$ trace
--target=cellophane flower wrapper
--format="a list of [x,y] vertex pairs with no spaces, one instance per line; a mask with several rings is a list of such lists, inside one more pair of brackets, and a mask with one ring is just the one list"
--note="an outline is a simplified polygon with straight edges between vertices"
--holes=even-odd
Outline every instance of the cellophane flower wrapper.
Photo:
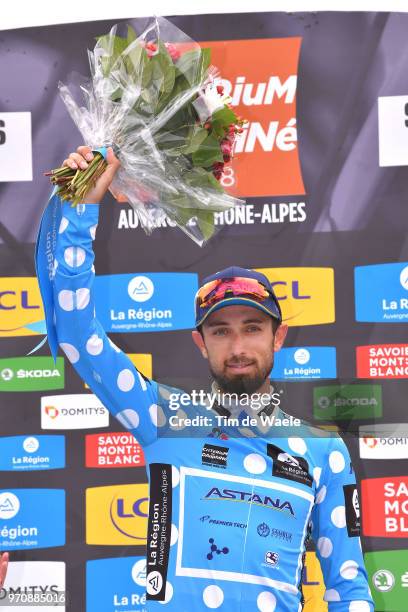
[[128,201],[137,214],[145,231],[149,234],[165,214],[201,246],[215,233],[214,212],[222,211],[245,202],[226,193],[214,174],[214,168],[225,160],[220,149],[220,140],[236,119],[236,114],[217,91],[216,80],[217,72],[210,64],[210,52],[200,46],[165,18],[157,18],[150,20],[140,36],[129,26],[124,37],[117,34],[119,26],[114,26],[108,34],[98,38],[94,50],[88,51],[91,78],[68,86],[59,82],[60,94],[85,143],[93,149],[110,145],[122,163],[110,188],[113,195],[122,201]]

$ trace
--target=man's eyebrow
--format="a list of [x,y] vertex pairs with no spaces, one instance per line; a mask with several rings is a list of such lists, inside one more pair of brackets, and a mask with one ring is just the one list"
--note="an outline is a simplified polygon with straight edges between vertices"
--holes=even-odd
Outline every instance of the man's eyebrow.
[[[222,321],[224,320],[217,320],[219,321],[208,322],[207,325],[208,327],[225,326],[229,326],[230,322],[228,320]],[[251,318],[243,320],[243,324],[255,323],[260,324],[265,323],[265,320],[261,318]]]

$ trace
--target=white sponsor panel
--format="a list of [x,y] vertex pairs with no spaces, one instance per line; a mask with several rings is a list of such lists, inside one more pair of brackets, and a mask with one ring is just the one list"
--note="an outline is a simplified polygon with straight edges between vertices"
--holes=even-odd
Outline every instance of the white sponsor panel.
[[74,395],[67,395],[45,396],[41,398],[41,429],[85,429],[107,427],[109,426],[109,412],[94,394],[76,394]]
[[364,459],[408,459],[408,424],[378,424],[369,426],[371,425],[360,426],[359,431],[359,439],[360,457]]
[[379,165],[383,167],[408,165],[408,95],[393,96],[378,97],[379,141]]
[[32,181],[33,177],[32,166],[32,148],[31,125],[31,112],[0,112],[0,182]]
[[4,612],[36,612],[40,610],[47,612],[55,611],[65,612],[65,605],[54,605],[58,602],[63,603],[65,596],[65,562],[24,561],[22,562],[10,562],[5,583],[0,592],[0,609]]

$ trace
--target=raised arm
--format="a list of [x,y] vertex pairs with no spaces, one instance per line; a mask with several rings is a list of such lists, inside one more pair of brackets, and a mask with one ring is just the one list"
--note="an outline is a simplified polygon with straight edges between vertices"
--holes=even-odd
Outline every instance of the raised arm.
[[[95,237],[100,207],[98,203],[104,196],[119,166],[119,162],[110,148],[107,156],[108,168],[88,195],[86,203],[74,207],[68,202],[62,203],[62,217],[57,241],[55,271],[53,286],[58,343],[78,373],[106,407],[135,437],[145,447],[156,439],[157,407],[157,384],[138,372],[128,357],[108,338],[96,316],[93,289],[95,273],[92,243]],[[92,155],[89,147],[80,147],[63,162],[73,168],[85,168]]]

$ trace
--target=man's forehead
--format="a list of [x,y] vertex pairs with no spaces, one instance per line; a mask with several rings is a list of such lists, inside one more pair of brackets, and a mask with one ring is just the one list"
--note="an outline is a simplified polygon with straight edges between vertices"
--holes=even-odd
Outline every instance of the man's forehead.
[[206,326],[211,327],[215,325],[228,325],[240,323],[258,322],[261,323],[269,320],[270,316],[257,308],[243,305],[229,305],[231,306],[226,306],[219,309],[209,315],[203,325]]

